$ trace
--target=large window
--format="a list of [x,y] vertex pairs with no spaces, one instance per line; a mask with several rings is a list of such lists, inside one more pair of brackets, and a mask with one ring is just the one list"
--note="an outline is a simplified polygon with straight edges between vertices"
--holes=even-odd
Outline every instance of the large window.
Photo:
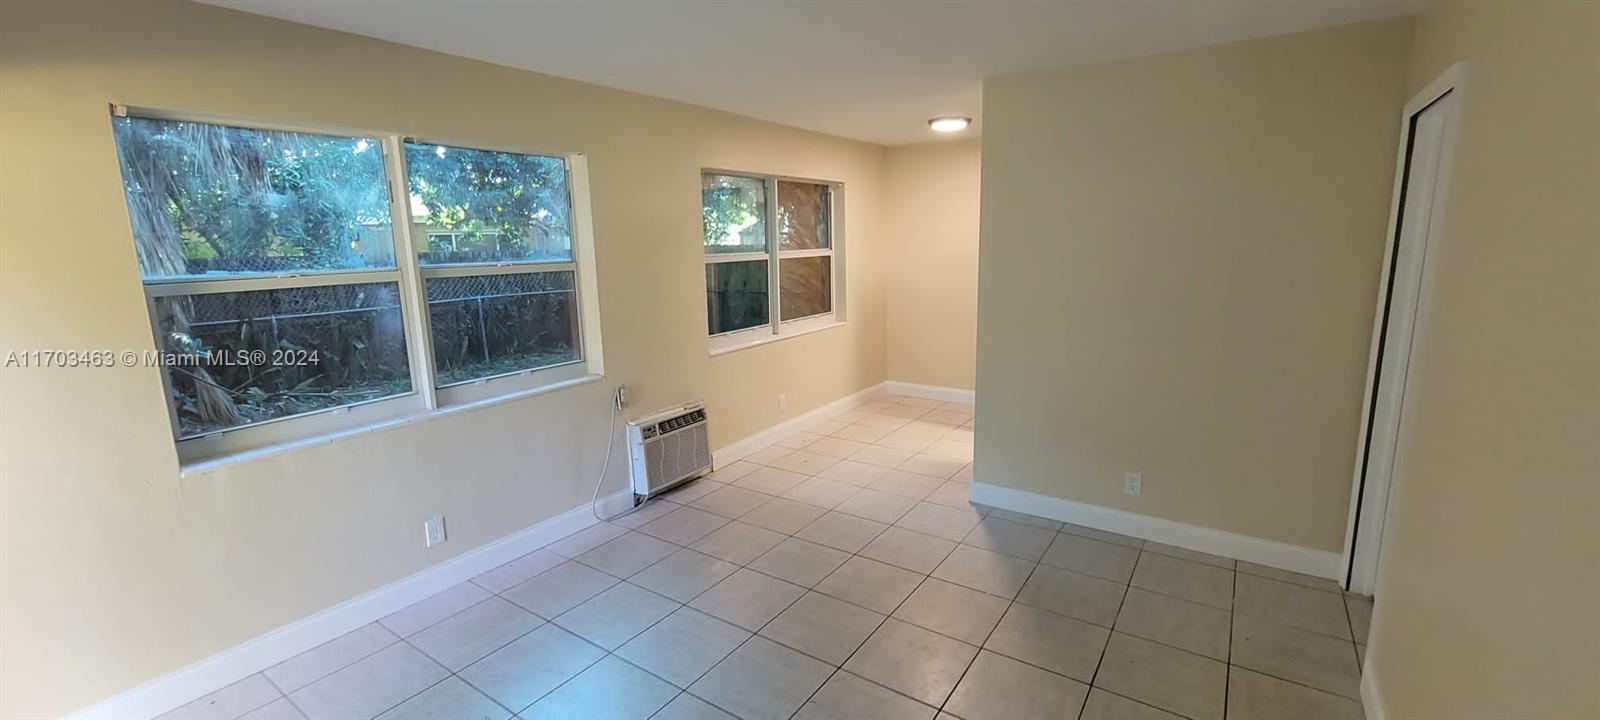
[[835,323],[835,263],[834,210],[836,187],[826,183],[707,171],[702,176],[702,200],[706,273],[708,333],[712,336],[712,351],[730,349],[824,326]]
[[575,259],[571,158],[431,145],[390,136],[332,134],[229,126],[152,115],[115,117],[113,125],[137,256],[146,290],[180,456],[186,461],[291,441],[461,402],[525,390],[587,374],[578,304],[580,273]]

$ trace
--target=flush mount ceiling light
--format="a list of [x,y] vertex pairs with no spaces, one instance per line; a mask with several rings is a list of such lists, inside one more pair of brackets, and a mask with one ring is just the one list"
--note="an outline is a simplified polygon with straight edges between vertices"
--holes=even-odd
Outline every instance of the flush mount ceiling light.
[[933,117],[928,121],[929,127],[936,132],[947,133],[960,131],[965,129],[971,124],[972,119],[968,117],[948,116]]

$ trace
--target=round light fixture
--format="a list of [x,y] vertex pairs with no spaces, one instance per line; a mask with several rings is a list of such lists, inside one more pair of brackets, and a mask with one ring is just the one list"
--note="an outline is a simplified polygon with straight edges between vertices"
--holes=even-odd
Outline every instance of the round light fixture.
[[971,124],[972,119],[968,117],[949,116],[933,117],[928,122],[930,128],[936,132],[947,133],[960,131],[966,129]]

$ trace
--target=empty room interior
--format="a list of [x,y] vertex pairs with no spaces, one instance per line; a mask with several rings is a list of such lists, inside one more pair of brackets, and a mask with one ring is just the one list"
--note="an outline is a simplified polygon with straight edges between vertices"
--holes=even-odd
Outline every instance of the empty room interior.
[[0,10],[0,718],[811,720],[1582,720],[1600,716],[1600,3],[1592,0],[549,0],[7,0]]

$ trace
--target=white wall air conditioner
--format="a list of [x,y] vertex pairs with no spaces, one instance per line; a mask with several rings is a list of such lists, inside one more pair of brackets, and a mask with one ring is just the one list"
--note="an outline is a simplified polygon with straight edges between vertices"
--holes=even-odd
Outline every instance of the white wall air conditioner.
[[626,426],[635,506],[651,497],[704,474],[712,468],[712,458],[709,446],[709,426],[703,403],[693,402],[629,421]]

